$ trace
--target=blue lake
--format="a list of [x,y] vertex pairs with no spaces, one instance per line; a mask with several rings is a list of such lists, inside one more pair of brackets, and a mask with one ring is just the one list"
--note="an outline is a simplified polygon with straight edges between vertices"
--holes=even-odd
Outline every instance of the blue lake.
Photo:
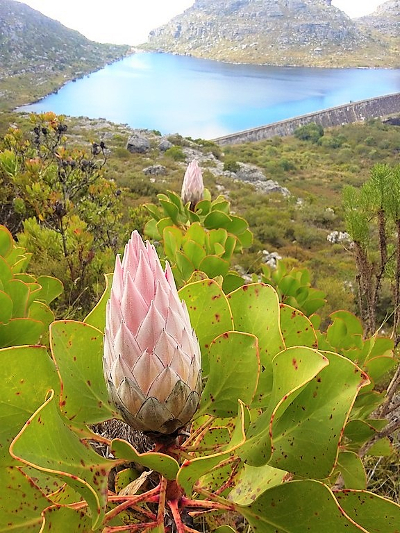
[[211,138],[355,101],[393,93],[400,92],[400,70],[372,69],[329,69],[244,65],[230,64],[184,56],[154,53],[137,53],[83,78],[65,85],[59,92],[21,109],[34,112],[53,111],[59,114],[97,118],[102,117],[114,122],[127,124],[134,128],[156,129],[164,134],[178,132],[185,136]]

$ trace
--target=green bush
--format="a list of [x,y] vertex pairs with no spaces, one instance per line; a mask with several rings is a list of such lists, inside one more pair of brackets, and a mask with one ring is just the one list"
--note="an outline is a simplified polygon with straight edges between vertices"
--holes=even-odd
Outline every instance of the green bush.
[[307,124],[296,129],[294,133],[295,137],[301,140],[310,141],[316,144],[324,134],[324,130],[322,126],[312,122],[312,123]]
[[180,146],[174,146],[166,150],[165,155],[171,158],[175,161],[185,161],[186,157]]

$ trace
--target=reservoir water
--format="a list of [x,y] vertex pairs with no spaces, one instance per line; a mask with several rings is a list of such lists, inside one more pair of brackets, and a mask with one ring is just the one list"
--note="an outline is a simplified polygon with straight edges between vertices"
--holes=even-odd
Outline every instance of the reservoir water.
[[24,111],[34,112],[53,111],[58,114],[104,118],[113,122],[127,124],[134,128],[156,129],[164,134],[178,132],[183,135],[195,138],[211,138],[355,101],[393,93],[400,92],[400,70],[376,69],[332,69],[260,66],[231,64],[183,56],[155,53],[137,53],[74,82],[69,82],[55,94],[51,94],[39,102],[20,108]]

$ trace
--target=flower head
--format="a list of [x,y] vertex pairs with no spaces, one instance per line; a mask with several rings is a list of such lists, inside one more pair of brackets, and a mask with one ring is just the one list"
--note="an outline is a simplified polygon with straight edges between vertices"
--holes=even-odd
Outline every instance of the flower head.
[[204,187],[202,173],[197,161],[198,160],[192,160],[189,164],[185,173],[182,186],[181,197],[184,204],[190,202],[192,210],[196,204],[203,198]]
[[184,302],[180,301],[171,270],[168,263],[164,272],[154,247],[148,243],[144,244],[139,234],[135,230],[126,246],[122,262],[117,255],[110,299],[107,304],[103,367],[110,396],[126,422],[136,430],[166,434],[171,434],[188,423],[198,407],[201,390],[201,358],[199,345],[195,334],[191,327],[189,316]]

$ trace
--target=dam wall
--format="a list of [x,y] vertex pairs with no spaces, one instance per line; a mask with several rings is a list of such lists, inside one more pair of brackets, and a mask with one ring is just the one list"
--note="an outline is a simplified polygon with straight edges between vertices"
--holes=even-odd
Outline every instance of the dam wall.
[[292,135],[297,128],[306,124],[313,122],[318,124],[325,128],[357,122],[361,122],[367,119],[378,118],[396,113],[400,113],[400,93],[397,93],[351,103],[277,122],[267,125],[242,131],[213,139],[214,142],[222,146],[232,144],[237,144],[258,141],[278,136],[285,136]]

